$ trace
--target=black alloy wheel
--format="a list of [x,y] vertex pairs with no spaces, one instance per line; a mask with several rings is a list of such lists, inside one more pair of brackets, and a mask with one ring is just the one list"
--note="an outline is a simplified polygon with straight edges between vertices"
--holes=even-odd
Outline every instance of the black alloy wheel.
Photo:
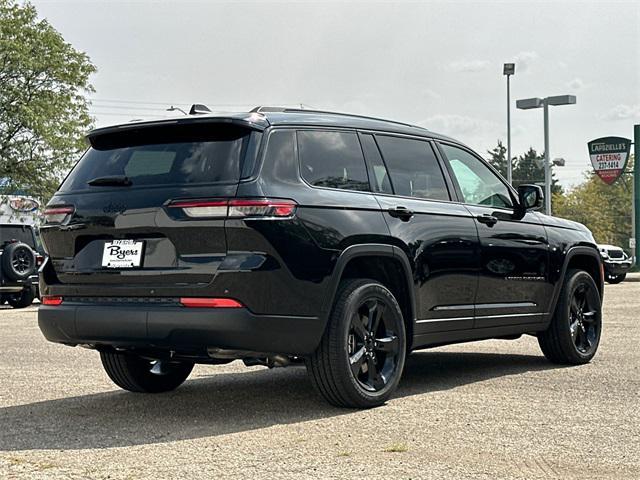
[[598,292],[594,292],[590,284],[586,283],[580,283],[574,291],[570,304],[569,320],[570,335],[577,350],[584,355],[590,354],[592,349],[596,347],[600,332],[599,323],[599,313],[596,309],[600,304]]
[[588,363],[594,356],[598,348],[601,336],[602,326],[601,294],[594,280],[589,273],[581,270],[574,269],[567,272],[554,314],[547,330],[537,333],[538,341],[544,355],[553,363],[578,365]]
[[12,260],[12,264],[15,271],[22,275],[28,272],[31,272],[33,268],[33,256],[25,249],[20,249],[15,251]]
[[348,352],[351,371],[359,385],[366,390],[373,392],[379,391],[385,387],[393,376],[397,367],[400,345],[395,317],[387,314],[387,305],[384,299],[372,297],[365,300],[351,318],[351,322],[348,337]]
[[347,279],[340,283],[324,335],[315,352],[306,359],[307,370],[316,389],[327,401],[335,406],[353,408],[369,408],[381,405],[394,393],[401,377],[407,352],[404,317],[397,300],[388,288],[375,280],[361,279]]

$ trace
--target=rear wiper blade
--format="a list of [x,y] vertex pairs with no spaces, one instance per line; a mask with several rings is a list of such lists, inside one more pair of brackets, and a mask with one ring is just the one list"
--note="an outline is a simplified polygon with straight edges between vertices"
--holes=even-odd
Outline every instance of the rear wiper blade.
[[95,186],[128,186],[133,185],[131,181],[127,176],[121,175],[117,175],[113,176],[108,176],[98,177],[91,180],[87,182],[88,185]]

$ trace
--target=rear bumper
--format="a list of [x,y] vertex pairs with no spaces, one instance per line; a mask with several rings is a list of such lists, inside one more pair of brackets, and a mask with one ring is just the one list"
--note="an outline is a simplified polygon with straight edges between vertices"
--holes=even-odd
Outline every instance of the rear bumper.
[[64,304],[57,306],[40,306],[38,312],[38,324],[47,340],[58,343],[104,345],[123,347],[183,349],[214,347],[296,355],[305,355],[314,352],[324,331],[324,323],[317,317],[301,317],[256,315],[243,308],[189,308],[174,306],[129,306],[72,304]]

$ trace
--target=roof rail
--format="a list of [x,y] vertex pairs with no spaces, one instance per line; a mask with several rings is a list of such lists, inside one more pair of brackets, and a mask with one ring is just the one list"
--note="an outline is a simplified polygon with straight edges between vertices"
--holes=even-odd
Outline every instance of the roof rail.
[[258,106],[254,108],[248,113],[257,113],[272,112],[276,112],[281,113],[286,111],[287,109],[283,107]]
[[307,109],[302,109],[281,107],[259,106],[251,110],[250,112],[263,113],[273,112],[274,113],[294,113],[327,114],[373,120],[397,124],[399,125],[426,130],[426,128],[419,126],[398,121],[385,119],[377,117],[354,114],[339,112],[321,110]]

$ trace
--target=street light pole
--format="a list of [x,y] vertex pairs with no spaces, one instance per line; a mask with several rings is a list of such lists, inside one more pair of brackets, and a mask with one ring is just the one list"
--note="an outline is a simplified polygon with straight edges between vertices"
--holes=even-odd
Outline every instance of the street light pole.
[[525,109],[543,108],[544,112],[544,158],[545,180],[545,213],[551,216],[551,170],[549,146],[549,106],[567,105],[576,103],[576,97],[572,95],[563,95],[559,96],[554,96],[543,98],[530,98],[515,101],[518,109]]
[[511,141],[510,114],[510,76],[515,73],[515,63],[505,63],[503,66],[503,73],[507,78],[507,180],[509,184],[513,184],[512,173]]
[[548,102],[544,101],[543,109],[544,113],[544,154],[545,190],[545,212],[547,215],[551,215],[551,170],[550,163],[549,140],[549,113]]

